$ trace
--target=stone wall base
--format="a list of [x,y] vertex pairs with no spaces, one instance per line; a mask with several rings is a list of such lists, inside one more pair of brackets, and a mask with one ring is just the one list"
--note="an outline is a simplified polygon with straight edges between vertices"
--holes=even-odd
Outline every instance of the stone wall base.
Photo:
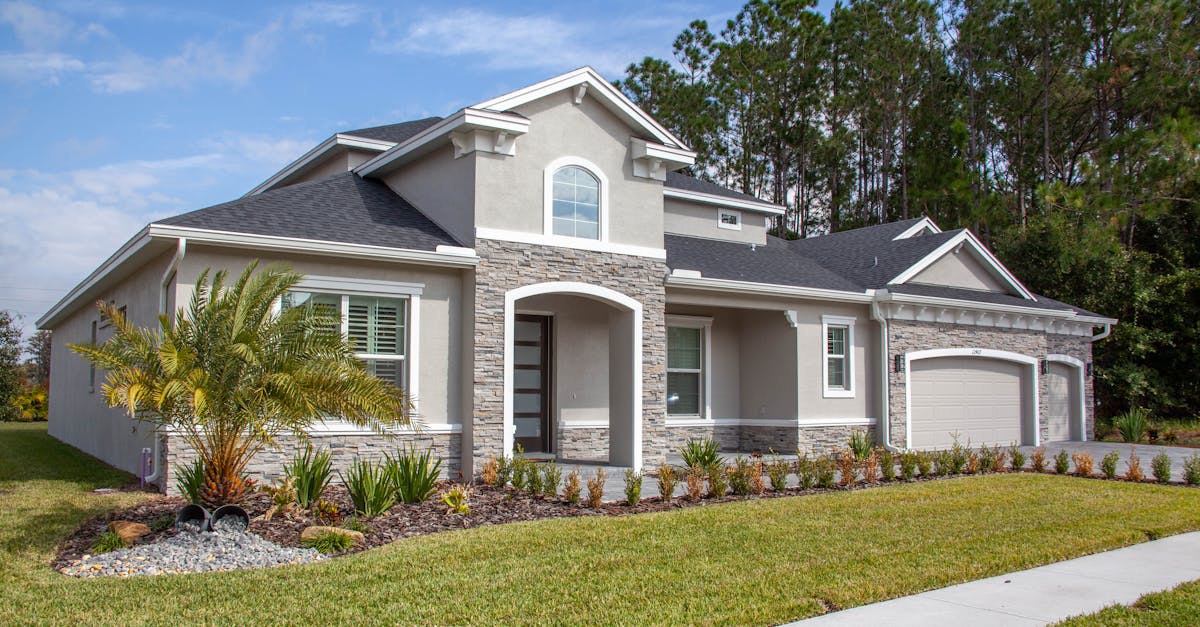
[[608,427],[575,427],[563,428],[559,427],[555,450],[559,460],[597,464],[608,464],[610,452]]
[[823,454],[838,448],[846,448],[852,431],[865,431],[873,442],[876,437],[876,426],[801,426],[789,424],[778,426],[743,425],[725,425],[668,427],[667,431],[672,453],[689,440],[711,438],[716,440],[721,450],[726,452],[794,454],[798,452],[810,454]]

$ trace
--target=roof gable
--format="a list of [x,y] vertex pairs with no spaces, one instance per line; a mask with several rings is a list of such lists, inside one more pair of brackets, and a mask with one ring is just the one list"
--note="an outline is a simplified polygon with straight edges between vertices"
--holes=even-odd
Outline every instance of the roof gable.
[[[1014,294],[1028,300],[1036,300],[1036,296],[1023,285],[969,230],[963,229],[955,232],[936,248],[888,281],[888,285],[904,284],[913,280],[942,259],[948,254],[958,254],[964,249],[969,250],[988,273],[992,274],[1000,285],[1004,286]],[[918,241],[932,238],[938,236],[926,236],[915,239]],[[945,233],[938,235],[950,235]]]

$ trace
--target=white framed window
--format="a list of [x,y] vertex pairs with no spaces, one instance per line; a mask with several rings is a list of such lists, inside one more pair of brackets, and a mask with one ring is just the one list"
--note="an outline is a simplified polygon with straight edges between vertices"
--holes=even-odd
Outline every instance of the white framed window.
[[823,365],[822,369],[823,387],[823,396],[827,398],[850,398],[855,396],[853,354],[855,317],[822,316],[822,341]]
[[734,230],[741,230],[742,226],[742,215],[740,211],[720,208],[717,211],[717,224],[719,228]]
[[667,416],[711,418],[711,360],[710,355],[711,335],[711,318],[692,316],[667,315]]
[[575,157],[564,157],[549,164],[545,169],[544,234],[551,237],[603,241],[607,241],[607,206],[608,184],[607,178],[597,166],[583,159]]

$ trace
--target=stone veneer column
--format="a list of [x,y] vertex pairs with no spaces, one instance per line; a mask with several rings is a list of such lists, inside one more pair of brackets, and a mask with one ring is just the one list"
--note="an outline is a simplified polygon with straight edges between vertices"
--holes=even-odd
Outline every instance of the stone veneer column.
[[[891,443],[900,448],[906,448],[906,373],[896,372],[893,356],[921,350],[948,348],[979,348],[1000,350],[1021,354],[1041,360],[1049,354],[1066,354],[1087,363],[1092,360],[1092,346],[1089,338],[1030,330],[995,328],[943,323],[898,320],[892,319],[888,326],[888,344],[890,353],[887,357],[889,373],[889,420]],[[1092,377],[1085,377],[1084,388],[1086,439],[1094,439],[1094,410]],[[1045,416],[1048,410],[1045,378],[1039,375],[1039,416]],[[1043,419],[1040,423],[1040,437],[1044,442],[1048,433],[1048,427]]]
[[605,287],[629,296],[642,304],[642,439],[643,465],[652,466],[664,461],[667,447],[665,427],[666,359],[665,304],[665,277],[667,270],[664,260],[633,256],[482,239],[476,239],[475,249],[481,260],[475,270],[474,387],[474,409],[471,430],[473,473],[477,474],[487,457],[500,454],[503,446],[504,354],[504,315],[505,293],[515,288],[544,282],[573,281]]

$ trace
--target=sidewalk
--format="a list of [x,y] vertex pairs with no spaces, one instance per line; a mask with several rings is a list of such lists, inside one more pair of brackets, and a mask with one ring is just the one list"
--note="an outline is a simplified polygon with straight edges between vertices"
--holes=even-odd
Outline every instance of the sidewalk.
[[890,627],[909,625],[959,625],[969,623],[974,627],[997,625],[1043,625],[1117,604],[1130,605],[1143,595],[1168,589],[1189,581],[1200,579],[1200,532],[1191,532],[1093,555],[828,614],[792,624],[805,626],[886,624]]

